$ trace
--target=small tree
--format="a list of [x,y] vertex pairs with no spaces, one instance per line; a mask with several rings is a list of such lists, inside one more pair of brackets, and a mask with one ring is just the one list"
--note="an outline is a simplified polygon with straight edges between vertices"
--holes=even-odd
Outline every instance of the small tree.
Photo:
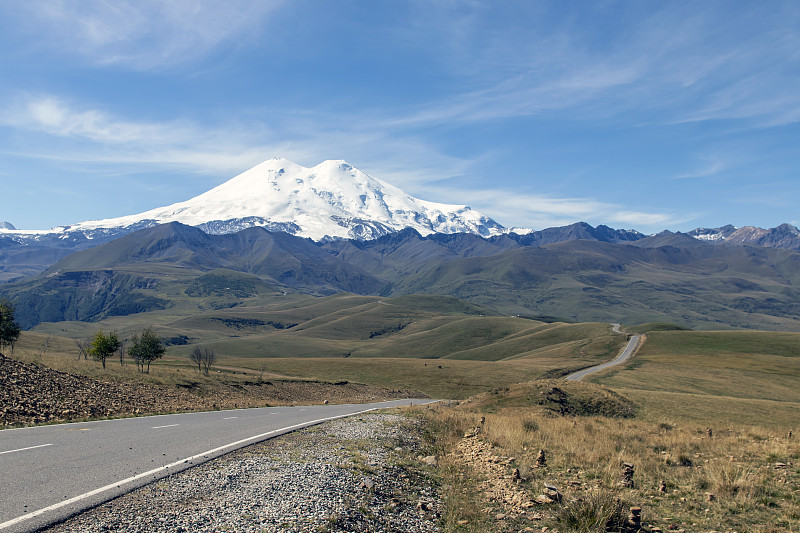
[[4,348],[9,345],[13,354],[14,343],[18,340],[21,331],[19,326],[14,319],[14,305],[4,299],[0,301],[0,351]]
[[147,373],[149,373],[150,364],[163,356],[166,350],[160,338],[155,335],[148,326],[140,335],[134,335],[131,340],[131,346],[128,351],[129,355],[134,359],[140,372],[145,373],[145,364],[147,368]]
[[196,347],[190,352],[189,357],[190,361],[198,366],[198,373],[202,372],[202,366],[203,352],[204,348]]
[[120,341],[120,345],[116,351],[116,355],[119,357],[120,365],[123,366],[125,365],[126,346],[129,339],[125,338]]
[[198,365],[198,372],[201,372],[207,376],[209,374],[211,366],[216,362],[216,356],[214,351],[207,348],[195,347],[189,356],[190,359],[193,363]]
[[80,360],[82,356],[84,360],[88,359],[88,351],[91,344],[91,338],[83,338],[75,340],[76,347],[78,348],[78,360]]
[[103,368],[106,368],[106,359],[115,353],[119,349],[121,344],[115,331],[106,335],[102,331],[98,331],[92,339],[87,351],[87,353],[97,360],[101,361]]

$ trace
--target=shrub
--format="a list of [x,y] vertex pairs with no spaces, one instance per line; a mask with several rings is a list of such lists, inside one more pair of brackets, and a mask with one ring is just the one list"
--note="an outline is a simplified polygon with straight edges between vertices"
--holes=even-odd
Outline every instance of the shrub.
[[625,531],[627,520],[625,504],[611,493],[598,491],[591,493],[584,499],[571,502],[560,509],[555,517],[557,522],[562,530],[578,533],[599,533]]

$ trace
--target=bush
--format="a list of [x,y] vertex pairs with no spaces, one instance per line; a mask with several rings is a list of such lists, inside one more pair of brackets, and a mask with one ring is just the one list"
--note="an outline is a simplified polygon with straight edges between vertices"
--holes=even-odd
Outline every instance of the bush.
[[600,533],[625,531],[627,523],[626,507],[623,501],[608,492],[595,492],[590,494],[584,499],[571,502],[560,509],[556,516],[556,520],[561,530],[579,533]]
[[138,369],[144,374],[146,365],[148,374],[152,362],[162,357],[166,351],[161,339],[154,334],[150,328],[146,328],[140,336],[134,335],[132,339],[132,344],[128,352],[131,357],[136,361]]

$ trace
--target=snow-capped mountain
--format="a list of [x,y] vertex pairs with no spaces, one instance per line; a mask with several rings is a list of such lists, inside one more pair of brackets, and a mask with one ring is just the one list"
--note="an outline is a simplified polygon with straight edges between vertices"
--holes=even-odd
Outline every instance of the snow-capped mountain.
[[698,240],[716,243],[723,242],[732,234],[737,231],[738,228],[730,224],[719,228],[697,228],[687,233]]
[[371,239],[406,228],[413,228],[423,235],[434,233],[472,233],[488,237],[508,231],[495,221],[465,205],[450,205],[420,200],[409,195],[400,189],[369,175],[343,161],[326,161],[309,169],[282,158],[274,158],[260,164],[199,196],[183,202],[133,215],[110,219],[91,221],[55,228],[49,233],[82,234],[88,238],[112,236],[168,222],[177,222],[198,227],[208,233],[218,234],[231,233],[252,226],[260,226],[319,241],[334,238]]
[[773,247],[794,250],[800,250],[800,230],[791,224],[785,223],[773,228],[766,229],[753,226],[746,226],[739,228],[729,225],[719,228],[699,228],[688,233],[695,238],[711,242],[715,244],[748,245],[766,247]]

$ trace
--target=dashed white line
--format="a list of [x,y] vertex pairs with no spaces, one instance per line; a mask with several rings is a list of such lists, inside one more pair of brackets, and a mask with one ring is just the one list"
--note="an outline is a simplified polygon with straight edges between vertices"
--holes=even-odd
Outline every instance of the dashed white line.
[[230,417],[226,417],[222,419],[224,420],[237,419],[240,417],[234,416]]
[[178,426],[181,424],[170,424],[172,425],[167,425],[152,427],[152,429],[158,429],[172,427]]
[[4,522],[0,523],[0,531],[41,515],[73,504],[80,501],[113,489],[117,489],[123,486],[149,476],[155,476],[177,466],[180,466],[225,450],[234,449],[249,442],[262,440],[274,435],[278,435],[298,428],[312,426],[326,421],[355,416],[380,409],[379,406],[352,413],[340,415],[304,422],[274,430],[247,438],[225,445],[207,451],[133,476],[96,489],[27,514],[18,517]]
[[0,455],[22,451],[39,448],[46,447],[54,445],[52,443],[50,444],[45,444],[27,447],[13,450],[11,450],[0,452]]

